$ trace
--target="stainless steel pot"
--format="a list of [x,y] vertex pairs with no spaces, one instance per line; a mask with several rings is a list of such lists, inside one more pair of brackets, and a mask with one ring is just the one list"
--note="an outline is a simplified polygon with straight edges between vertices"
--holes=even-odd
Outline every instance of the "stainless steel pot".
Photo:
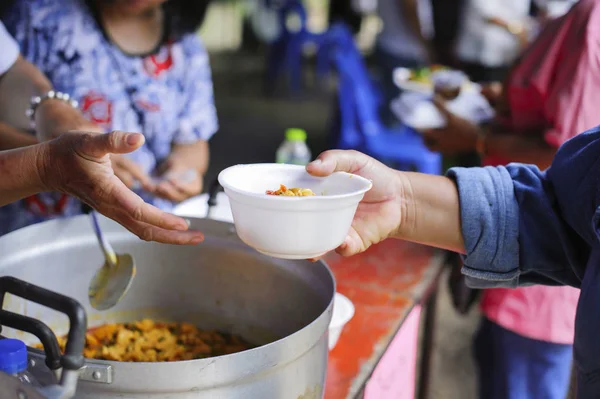
[[[206,233],[206,242],[194,247],[181,247],[142,242],[114,222],[103,218],[100,224],[116,250],[132,253],[136,260],[138,272],[129,294],[110,312],[96,312],[87,301],[87,286],[94,272],[103,259],[87,217],[81,216],[32,226],[0,238],[0,274],[13,276],[71,297],[81,302],[86,309],[90,326],[111,322],[128,321],[146,317],[160,320],[192,322],[203,328],[224,330],[241,336],[256,344],[265,345],[241,353],[206,359],[167,363],[128,363],[101,361],[87,361],[79,381],[76,398],[201,398],[316,399],[322,397],[327,363],[327,330],[331,318],[335,286],[333,277],[324,263],[277,260],[260,255],[240,242],[231,224],[203,219],[190,219],[192,227]],[[68,319],[63,315],[7,294],[4,309],[45,321],[57,334],[67,333]],[[29,340],[21,333],[4,329],[3,335]]]

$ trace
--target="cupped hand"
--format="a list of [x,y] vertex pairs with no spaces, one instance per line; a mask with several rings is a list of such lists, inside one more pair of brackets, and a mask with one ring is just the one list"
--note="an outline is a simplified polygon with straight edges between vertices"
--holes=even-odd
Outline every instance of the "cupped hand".
[[188,230],[188,225],[184,219],[162,211],[146,203],[126,186],[116,175],[111,164],[110,154],[124,154],[134,151],[144,143],[143,135],[135,133],[114,132],[106,134],[97,134],[85,132],[72,132],[62,134],[59,138],[46,143],[40,159],[40,172],[48,190],[63,192],[74,196],[106,216],[116,221],[144,240],[175,244],[197,244],[203,240],[203,236],[200,232]]
[[440,152],[446,155],[454,155],[472,152],[476,150],[478,140],[481,133],[480,127],[475,124],[448,111],[443,101],[439,98],[435,98],[434,103],[446,121],[446,125],[442,128],[428,129],[421,131],[426,146],[432,151]]
[[398,230],[405,215],[403,211],[406,205],[403,200],[405,187],[403,175],[368,156],[355,151],[330,150],[323,153],[305,168],[310,175],[323,177],[339,171],[355,174],[371,180],[373,184],[372,189],[366,193],[357,210],[347,237],[342,245],[335,250],[340,254],[348,256],[365,251],[372,245],[397,234]]
[[177,202],[181,202],[191,197],[198,195],[202,192],[203,184],[203,178],[196,169],[183,166],[172,165],[167,167],[162,175],[162,179],[157,185],[154,194],[162,198]]

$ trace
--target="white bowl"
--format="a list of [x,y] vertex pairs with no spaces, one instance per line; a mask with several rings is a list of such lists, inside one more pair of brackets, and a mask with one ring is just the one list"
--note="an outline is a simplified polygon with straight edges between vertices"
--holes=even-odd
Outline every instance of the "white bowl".
[[355,309],[353,303],[348,298],[341,294],[336,292],[334,298],[334,305],[332,319],[329,326],[329,339],[328,344],[330,350],[334,348],[338,340],[345,325],[351,320],[354,315]]
[[[346,237],[358,205],[364,195],[373,186],[370,181],[359,176],[341,172],[337,172],[325,178],[319,178],[309,175],[303,166],[279,164],[254,164],[233,166],[222,171],[219,175],[218,179],[229,199],[237,233],[242,241],[260,252],[274,257],[290,259],[304,259],[318,257],[338,247]],[[265,191],[278,189],[281,183],[287,186],[311,189],[317,195],[308,197],[290,197],[267,195]]]

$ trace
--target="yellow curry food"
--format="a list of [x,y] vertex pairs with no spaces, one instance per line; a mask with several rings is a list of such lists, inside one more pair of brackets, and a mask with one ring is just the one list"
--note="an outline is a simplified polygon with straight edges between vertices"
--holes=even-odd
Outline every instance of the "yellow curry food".
[[[107,324],[90,329],[86,335],[86,343],[83,353],[84,357],[103,360],[130,362],[165,362],[198,359],[223,355],[244,351],[253,347],[238,336],[214,331],[201,330],[189,323],[164,323],[146,319],[129,323]],[[66,337],[59,337],[58,341],[62,351],[65,349]]]
[[310,189],[294,188],[287,188],[285,185],[281,184],[279,190],[267,190],[266,193],[267,195],[286,196],[315,196],[314,192]]

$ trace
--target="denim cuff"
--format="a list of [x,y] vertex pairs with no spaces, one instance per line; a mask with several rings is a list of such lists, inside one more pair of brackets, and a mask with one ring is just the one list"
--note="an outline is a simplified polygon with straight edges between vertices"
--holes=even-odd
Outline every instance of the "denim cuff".
[[519,280],[519,245],[518,241],[519,225],[519,208],[514,192],[513,180],[505,167],[470,168],[451,168],[446,175],[456,181],[460,198],[461,227],[464,239],[466,252],[462,272],[466,277],[467,284],[474,288],[509,287],[517,287]]

